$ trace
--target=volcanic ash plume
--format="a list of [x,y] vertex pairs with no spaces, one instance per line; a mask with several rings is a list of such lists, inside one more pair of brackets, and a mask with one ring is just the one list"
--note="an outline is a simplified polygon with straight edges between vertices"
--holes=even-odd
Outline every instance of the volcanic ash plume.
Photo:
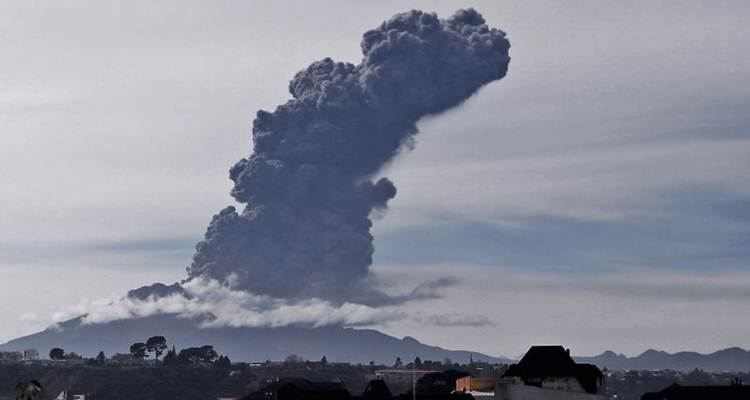
[[444,111],[461,103],[487,83],[501,78],[507,73],[509,43],[504,32],[488,27],[480,14],[469,8],[443,21],[432,13],[413,11],[397,15],[363,36],[361,46],[364,57],[359,65],[337,62],[327,58],[312,64],[295,75],[288,88],[293,98],[272,112],[259,111],[253,125],[253,153],[230,168],[230,178],[235,182],[231,194],[238,202],[247,204],[241,213],[229,206],[213,218],[188,270],[189,276],[228,281],[241,290],[277,298],[298,299],[315,297],[339,302],[346,300],[372,304],[394,300],[367,287],[365,283],[374,250],[370,216],[373,211],[384,209],[397,192],[394,184],[385,177],[374,182],[371,177],[417,134],[416,122],[423,116]]

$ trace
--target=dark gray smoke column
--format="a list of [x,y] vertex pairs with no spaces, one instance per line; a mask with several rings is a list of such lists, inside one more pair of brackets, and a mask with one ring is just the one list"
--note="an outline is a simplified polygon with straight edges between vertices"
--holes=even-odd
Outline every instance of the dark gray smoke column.
[[485,84],[503,77],[507,73],[509,43],[504,32],[488,27],[480,14],[471,9],[460,11],[445,21],[433,14],[414,11],[397,15],[376,29],[366,32],[361,43],[364,58],[360,65],[336,62],[326,58],[297,73],[288,88],[293,98],[272,112],[259,111],[253,125],[254,153],[230,168],[230,177],[235,183],[231,196],[246,206],[241,214],[229,206],[213,218],[188,270],[190,277],[205,276],[222,280],[233,274],[238,287],[256,293],[285,298],[317,297],[337,301],[345,300],[377,303],[388,299],[364,285],[374,250],[370,214],[375,209],[384,209],[397,192],[394,183],[384,178],[374,182],[370,178],[417,133],[416,123],[422,116],[440,112],[460,104]]

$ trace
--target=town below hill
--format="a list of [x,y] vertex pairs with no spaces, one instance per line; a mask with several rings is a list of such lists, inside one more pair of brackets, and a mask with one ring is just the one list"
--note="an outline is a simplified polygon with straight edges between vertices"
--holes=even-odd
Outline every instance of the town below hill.
[[[650,350],[632,359],[609,351],[594,357],[571,357],[570,350],[559,346],[532,346],[518,363],[476,359],[470,353],[468,362],[454,361],[447,357],[437,360],[395,357],[391,362],[354,363],[330,361],[326,355],[313,361],[296,354],[289,354],[282,361],[234,362],[208,344],[179,348],[163,336],[153,336],[140,338],[108,357],[103,350],[88,357],[56,346],[42,353],[32,348],[21,351],[0,351],[0,400],[13,398],[15,384],[26,382],[39,382],[45,389],[42,399],[55,399],[57,393],[82,393],[85,400],[130,398],[149,399],[181,399],[242,398],[280,380],[300,378],[310,382],[337,382],[343,385],[341,391],[360,397],[373,380],[385,381],[394,399],[416,388],[416,393],[448,395],[457,390],[459,378],[495,383],[511,378],[534,384],[526,375],[530,373],[544,373],[551,377],[568,376],[559,374],[569,373],[580,383],[580,387],[563,382],[566,390],[582,390],[597,398],[604,396],[617,399],[636,400],[645,393],[659,391],[676,384],[686,386],[732,385],[738,382],[750,382],[750,352],[736,347],[705,355],[687,352],[672,354]],[[452,398],[456,400],[473,398],[469,395]],[[549,372],[549,366],[557,366],[561,370]],[[515,388],[518,382],[505,382]],[[537,390],[522,385],[523,390]]]
[[[416,360],[398,365],[355,364],[328,362],[325,358],[318,361],[307,361],[297,357],[290,357],[285,361],[271,361],[259,363],[210,363],[195,357],[192,361],[167,364],[163,362],[123,360],[71,359],[7,362],[0,364],[0,398],[14,398],[13,389],[18,382],[36,380],[42,383],[45,390],[41,399],[54,399],[60,392],[80,393],[91,399],[114,399],[137,398],[144,400],[240,398],[282,378],[304,378],[314,382],[340,382],[354,395],[360,395],[371,380],[378,376],[388,375],[388,386],[394,395],[406,393],[412,388],[412,376],[417,376],[417,392],[436,389],[428,386],[443,381],[425,378],[439,372],[452,376],[463,373],[474,377],[497,378],[507,371],[508,365],[478,362],[446,365],[441,361]],[[607,396],[621,400],[640,400],[642,393],[658,391],[675,384],[686,385],[729,385],[737,379],[750,383],[750,372],[709,372],[696,369],[688,372],[670,370],[658,371],[627,371],[605,370]],[[452,390],[451,386],[437,390]]]

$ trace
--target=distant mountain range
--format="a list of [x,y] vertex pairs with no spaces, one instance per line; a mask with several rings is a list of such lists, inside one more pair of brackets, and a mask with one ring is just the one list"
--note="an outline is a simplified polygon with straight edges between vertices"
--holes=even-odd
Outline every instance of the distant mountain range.
[[122,320],[101,324],[82,325],[79,318],[60,324],[59,328],[51,328],[38,333],[12,340],[0,346],[0,350],[21,350],[35,348],[45,355],[52,347],[61,347],[67,352],[73,352],[92,357],[102,350],[108,356],[118,353],[127,353],[131,344],[137,342],[145,342],[149,336],[161,335],[178,348],[211,344],[221,354],[226,354],[234,361],[250,361],[283,360],[291,354],[297,354],[306,359],[319,360],[325,355],[329,361],[337,360],[366,364],[373,361],[379,364],[392,365],[399,356],[406,364],[417,356],[425,360],[442,360],[447,358],[460,363],[468,362],[470,358],[495,363],[508,363],[512,360],[469,351],[450,350],[424,344],[411,337],[398,338],[370,329],[359,329],[331,326],[316,328],[292,327],[268,328],[215,328],[199,329],[192,320],[163,315],[145,318]]
[[616,369],[647,370],[660,370],[667,369],[687,371],[698,368],[707,371],[715,372],[728,371],[750,371],[750,351],[737,347],[733,347],[706,354],[694,352],[684,352],[670,353],[650,349],[635,357],[630,357],[610,351],[606,351],[599,355],[591,357],[573,357],[579,362],[593,363],[601,368]]

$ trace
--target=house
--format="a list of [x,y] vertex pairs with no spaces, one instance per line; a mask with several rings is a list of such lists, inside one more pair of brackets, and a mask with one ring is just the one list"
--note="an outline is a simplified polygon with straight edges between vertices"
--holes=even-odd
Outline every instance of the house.
[[467,376],[456,379],[456,392],[469,394],[477,400],[482,400],[486,399],[490,400],[495,398],[495,393],[496,379],[492,378],[474,378],[470,376]]
[[20,362],[23,358],[23,353],[15,351],[4,351],[0,352],[0,363],[15,363]]
[[744,386],[738,380],[731,385],[725,386],[683,386],[674,384],[659,392],[645,393],[640,400],[702,400],[706,399],[715,400],[745,400],[750,399],[750,386]]
[[457,379],[456,384],[456,391],[467,392],[478,391],[482,392],[489,391],[494,391],[496,380],[492,378],[474,378],[470,376],[465,376]]
[[246,396],[241,400],[351,400],[351,396],[349,392],[343,384],[339,382],[312,382],[306,379],[300,378],[284,378],[271,383],[257,391]]
[[363,392],[361,398],[367,400],[389,400],[393,397],[392,393],[384,380],[380,379],[376,379],[370,381]]
[[388,369],[384,370],[379,370],[375,371],[375,379],[382,380],[389,384],[402,384],[415,382],[426,375],[435,373],[440,371],[432,370],[424,370],[402,369]]
[[130,354],[124,353],[117,353],[111,357],[110,358],[110,362],[114,364],[125,364],[123,365],[131,364],[135,364],[139,361],[138,360]]
[[561,346],[532,346],[519,362],[510,366],[503,376],[497,383],[495,390],[495,400],[519,400],[523,399],[556,400],[603,400],[607,398],[604,377],[600,370],[593,364],[578,364],[571,358],[569,350]]
[[23,360],[26,361],[36,361],[40,360],[40,355],[38,350],[31,348],[23,351]]

